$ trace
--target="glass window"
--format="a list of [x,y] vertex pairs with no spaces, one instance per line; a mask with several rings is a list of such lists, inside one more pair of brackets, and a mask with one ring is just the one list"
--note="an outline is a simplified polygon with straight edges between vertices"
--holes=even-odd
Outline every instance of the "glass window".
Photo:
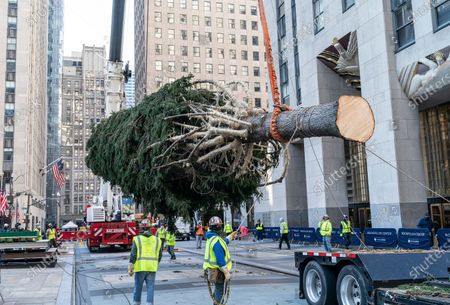
[[355,0],[342,0],[343,11],[345,12],[347,10],[355,4]]
[[228,27],[231,29],[235,29],[235,19],[229,19],[228,22]]
[[194,73],[199,73],[201,72],[200,63],[194,63]]
[[248,51],[244,50],[242,50],[241,53],[241,60],[248,60]]
[[236,44],[236,35],[234,34],[229,34],[229,43],[232,44]]
[[211,27],[212,23],[211,21],[211,17],[205,17],[205,26],[210,27]]
[[259,41],[258,36],[252,36],[252,44],[253,46],[257,46],[259,45]]
[[192,9],[197,10],[199,9],[199,1],[197,0],[192,0]]
[[224,49],[218,49],[218,58],[220,59],[224,59],[225,55],[224,57],[225,52]]
[[255,98],[255,107],[260,108],[261,108],[261,98]]
[[162,12],[155,12],[155,22],[162,22]]
[[251,22],[252,28],[252,30],[258,31],[258,22],[257,21],[253,21]]
[[186,46],[181,46],[181,55],[184,56],[188,56],[188,47]]
[[211,64],[206,64],[206,73],[209,74],[213,74],[213,65]]
[[233,75],[237,75],[237,66],[233,65],[231,65],[230,68],[230,74]]
[[251,6],[251,15],[256,16],[257,16],[257,7],[255,6]]
[[197,15],[193,15],[192,17],[193,25],[199,25],[199,16]]
[[168,2],[168,7],[170,8],[174,8],[174,0],[167,0]]
[[157,71],[162,71],[162,61],[158,60],[156,61],[155,62],[155,67]]
[[180,8],[185,9],[187,8],[187,0],[180,0]]
[[254,91],[257,92],[261,92],[261,86],[260,82],[255,82],[254,85]]
[[187,73],[188,71],[188,62],[181,62],[181,71]]
[[240,40],[242,45],[247,45],[247,36],[245,35],[241,35]]
[[211,2],[209,1],[204,1],[204,11],[211,11]]
[[223,3],[221,2],[217,2],[216,5],[216,11],[219,12],[223,12]]
[[314,32],[315,34],[319,33],[324,27],[324,12],[322,0],[313,0],[313,14]]
[[175,39],[175,30],[173,29],[168,29],[168,39]]
[[230,13],[234,13],[235,11],[235,9],[234,4],[229,3],[228,6],[228,12]]
[[240,28],[241,30],[245,30],[247,29],[247,25],[246,20],[240,20]]
[[175,15],[172,13],[168,13],[167,18],[169,24],[173,24],[175,21]]
[[155,28],[155,38],[162,38],[162,29],[160,28]]
[[253,54],[253,60],[255,61],[259,61],[259,52],[258,51],[254,51]]
[[401,49],[410,45],[415,41],[414,26],[414,20],[411,2],[411,0],[392,0],[392,5],[394,30],[396,37],[396,48],[397,50]]
[[212,48],[206,48],[205,50],[206,56],[207,58],[211,58],[213,57],[213,53]]
[[277,20],[278,36],[281,38],[285,37],[286,33],[286,29],[285,10],[285,5],[284,0],[277,0]]
[[260,75],[260,68],[258,67],[253,67],[253,74],[255,77],[259,77]]
[[219,64],[218,67],[218,73],[220,74],[224,74],[225,72],[225,66],[223,64]]
[[175,62],[173,61],[169,61],[168,64],[168,68],[169,72],[175,72]]
[[193,47],[193,55],[196,57],[200,57],[200,48],[198,47]]
[[248,76],[248,66],[242,66],[241,69],[242,76]]
[[187,15],[185,14],[181,14],[180,17],[180,23],[183,24],[187,24]]
[[195,41],[199,41],[199,39],[200,35],[198,31],[193,31],[193,40]]
[[169,45],[168,48],[168,54],[171,55],[175,55],[175,46],[173,45]]
[[182,40],[187,40],[188,38],[187,30],[181,30],[181,36]]
[[435,0],[431,1],[433,4],[433,11],[434,29],[437,30],[441,29],[446,26],[450,24],[450,0]]
[[216,18],[216,26],[219,28],[223,28],[223,18]]
[[222,33],[218,33],[217,35],[217,39],[218,43],[224,43],[224,34]]
[[244,14],[245,16],[246,12],[246,6],[244,5],[240,5],[239,8],[240,14]]
[[156,7],[160,7],[161,5],[161,0],[155,0],[155,5]]
[[234,49],[230,49],[229,52],[230,59],[235,59],[237,58],[236,54],[236,50]]

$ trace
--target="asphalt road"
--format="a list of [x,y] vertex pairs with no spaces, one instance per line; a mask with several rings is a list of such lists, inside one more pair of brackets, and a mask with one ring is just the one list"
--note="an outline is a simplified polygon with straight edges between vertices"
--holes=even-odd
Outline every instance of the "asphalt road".
[[[98,253],[89,253],[86,247],[76,248],[76,305],[92,304],[99,305],[108,304],[121,305],[134,304],[132,299],[133,279],[127,275],[129,252],[119,250],[103,249]],[[202,263],[202,256],[182,251],[177,253],[177,261],[170,261],[167,253],[164,254],[156,279],[155,304],[163,304],[167,305],[178,304],[200,305],[212,304],[208,293],[206,284],[203,278]],[[273,272],[251,267],[238,265],[237,272],[233,275],[229,305],[257,305],[280,305],[297,304],[306,305],[306,301],[297,299],[298,291],[298,278],[288,275]],[[191,246],[191,242],[179,242],[176,247]],[[141,300],[145,301],[145,291]]]

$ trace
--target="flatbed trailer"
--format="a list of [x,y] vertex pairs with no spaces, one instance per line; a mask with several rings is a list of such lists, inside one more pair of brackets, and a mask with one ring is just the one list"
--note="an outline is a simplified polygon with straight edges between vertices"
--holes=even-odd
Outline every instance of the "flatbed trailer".
[[[304,299],[311,305],[379,305],[383,304],[402,305],[440,305],[448,303],[439,303],[439,299],[431,296],[412,295],[404,291],[395,288],[401,284],[419,284],[430,280],[448,283],[450,268],[450,253],[438,250],[390,250],[382,251],[376,250],[372,251],[339,252],[305,251],[295,253],[295,265],[299,272],[299,298]],[[393,295],[397,297],[390,298]]]
[[27,263],[32,262],[39,262],[44,261],[50,267],[54,267],[57,262],[57,249],[49,247],[49,243],[48,240],[40,240],[42,241],[19,242],[0,243],[0,263],[2,264],[18,262],[23,262]]

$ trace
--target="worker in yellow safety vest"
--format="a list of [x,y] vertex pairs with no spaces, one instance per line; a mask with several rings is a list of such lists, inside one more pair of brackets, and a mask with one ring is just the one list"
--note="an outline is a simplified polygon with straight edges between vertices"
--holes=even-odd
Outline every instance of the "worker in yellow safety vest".
[[233,229],[230,223],[229,222],[228,220],[224,228],[224,233],[227,234],[227,235],[232,233],[233,231]]
[[260,242],[262,242],[263,238],[264,226],[261,222],[262,221],[258,219],[256,226],[257,241]]
[[332,250],[331,244],[332,226],[330,219],[328,215],[324,215],[322,219],[319,223],[318,226],[320,230],[320,234],[321,234],[324,247],[326,252],[331,252]]
[[164,225],[161,225],[159,229],[158,229],[156,233],[156,237],[159,237],[161,239],[162,243],[162,248],[164,248],[165,243],[166,239],[167,229]]
[[36,239],[38,241],[42,240],[42,232],[41,227],[42,226],[38,225],[37,226],[34,230],[36,233],[37,234]]
[[173,260],[176,260],[176,256],[174,252],[174,247],[176,243],[176,236],[174,232],[175,230],[172,228],[168,230],[166,234],[166,238],[167,252],[170,254],[171,258],[169,259]]
[[340,236],[344,238],[345,244],[345,248],[348,249],[351,243],[351,239],[352,233],[351,223],[347,215],[343,215],[343,221],[342,219],[340,226],[341,232]]
[[147,291],[147,296],[146,300],[147,304],[154,304],[154,286],[156,274],[162,255],[162,243],[160,238],[152,235],[150,231],[149,227],[145,227],[142,233],[134,238],[129,260],[130,264],[128,270],[130,276],[134,276],[135,284],[133,292],[133,296],[134,304],[140,304],[143,285],[145,280]]
[[289,231],[287,222],[284,221],[283,217],[281,217],[280,220],[280,232],[279,249],[281,250],[283,240],[284,241],[285,241],[289,251],[290,249],[290,245],[289,241],[288,236]]
[[51,247],[57,247],[56,238],[56,230],[52,225],[50,222],[47,226],[48,228],[46,234],[49,241]]
[[215,284],[214,297],[215,301],[220,303],[221,305],[224,292],[224,284],[230,280],[231,276],[232,263],[228,247],[228,243],[235,238],[237,232],[233,232],[223,239],[221,235],[223,228],[223,222],[219,217],[215,216],[209,220],[209,230],[206,234],[207,241],[206,242],[204,260],[203,268],[207,274],[208,280]]

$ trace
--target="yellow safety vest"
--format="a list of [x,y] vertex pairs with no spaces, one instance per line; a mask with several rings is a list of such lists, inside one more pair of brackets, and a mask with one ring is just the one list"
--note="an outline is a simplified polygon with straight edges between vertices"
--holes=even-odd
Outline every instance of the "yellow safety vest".
[[280,234],[287,234],[289,232],[288,227],[288,226],[287,222],[282,222],[280,225]]
[[256,226],[256,230],[260,231],[263,230],[263,225],[261,224],[257,224]]
[[175,246],[176,241],[176,237],[175,234],[167,232],[166,237],[166,245],[169,246]]
[[231,225],[230,224],[226,224],[224,228],[224,232],[227,233],[227,234],[232,232],[233,230]]
[[48,232],[48,237],[47,235],[48,240],[51,240],[56,238],[56,231],[53,227],[52,229],[49,229]]
[[40,229],[37,228],[33,230],[37,233],[37,238],[38,242],[40,240],[42,240],[42,233]]
[[162,239],[166,239],[166,235],[167,233],[166,229],[162,228],[159,228],[157,231],[157,232],[156,236]]
[[226,243],[222,238],[218,236],[214,236],[214,237],[209,238],[206,243],[204,260],[203,267],[204,270],[209,269],[219,269],[220,266],[217,265],[217,260],[214,251],[214,247],[217,242],[219,242],[224,250],[225,254],[225,260],[226,266],[230,272],[232,268],[232,262],[230,258],[230,254]]
[[148,236],[138,235],[133,240],[133,244],[135,244],[137,249],[137,256],[136,261],[134,265],[134,272],[156,272],[158,269],[158,263],[159,255],[162,243],[158,237],[152,236]]
[[321,236],[331,236],[332,234],[332,225],[330,221],[328,220],[324,221],[321,221],[319,224],[320,232]]
[[350,221],[341,221],[342,228],[342,232],[340,232],[344,234],[347,233],[351,233],[351,225]]

